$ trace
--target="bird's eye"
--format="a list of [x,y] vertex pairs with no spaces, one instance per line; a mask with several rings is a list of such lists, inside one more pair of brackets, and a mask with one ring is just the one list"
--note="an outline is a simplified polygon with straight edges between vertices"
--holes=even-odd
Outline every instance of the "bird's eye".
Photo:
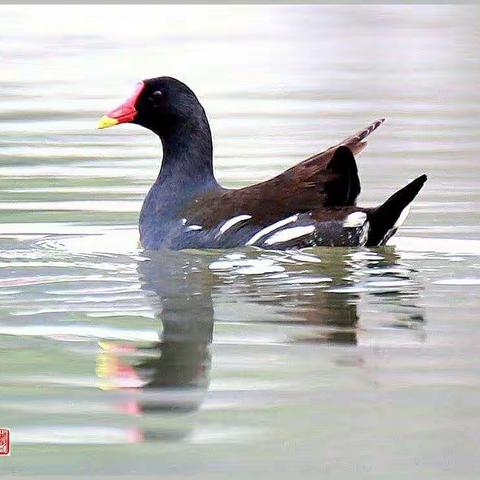
[[155,91],[150,94],[148,99],[150,103],[153,108],[159,108],[162,106],[163,102],[162,102],[164,95],[162,91],[160,90],[156,90],[158,91]]

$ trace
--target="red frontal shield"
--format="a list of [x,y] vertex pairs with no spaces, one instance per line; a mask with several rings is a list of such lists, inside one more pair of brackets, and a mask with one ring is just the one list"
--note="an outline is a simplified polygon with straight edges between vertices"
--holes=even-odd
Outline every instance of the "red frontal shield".
[[144,82],[139,82],[136,87],[132,95],[122,104],[101,118],[99,122],[98,128],[107,128],[122,123],[127,123],[133,121],[137,115],[137,111],[135,107],[137,101],[145,86]]

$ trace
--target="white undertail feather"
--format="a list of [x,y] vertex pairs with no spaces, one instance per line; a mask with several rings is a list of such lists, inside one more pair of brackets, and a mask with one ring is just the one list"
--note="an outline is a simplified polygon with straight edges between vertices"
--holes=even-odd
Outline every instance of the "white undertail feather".
[[404,208],[396,221],[394,225],[394,228],[399,228],[405,221],[408,216],[409,212],[410,212],[411,204],[409,204]]
[[344,219],[343,226],[347,228],[359,227],[364,225],[364,224],[367,219],[367,215],[363,212],[358,211],[350,214]]
[[393,227],[387,231],[384,237],[383,236],[382,244],[384,244],[394,235],[397,230],[405,221],[408,216],[409,212],[410,212],[411,204],[408,204],[402,211],[395,223]]
[[298,214],[288,217],[273,224],[264,228],[251,237],[246,243],[247,246],[253,245],[261,238],[283,226],[296,221],[298,218]]

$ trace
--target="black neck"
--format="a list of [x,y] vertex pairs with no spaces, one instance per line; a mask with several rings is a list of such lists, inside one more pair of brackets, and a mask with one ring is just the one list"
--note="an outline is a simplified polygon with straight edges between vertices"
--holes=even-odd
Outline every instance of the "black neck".
[[180,189],[197,190],[217,184],[213,170],[213,149],[211,132],[207,119],[203,111],[201,115],[173,128],[157,132],[162,142],[163,150],[163,159],[157,183],[170,185]]

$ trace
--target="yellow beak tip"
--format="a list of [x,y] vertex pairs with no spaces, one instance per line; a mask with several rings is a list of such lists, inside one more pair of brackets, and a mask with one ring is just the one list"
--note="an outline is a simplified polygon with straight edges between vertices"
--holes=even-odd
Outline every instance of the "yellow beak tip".
[[116,125],[120,122],[117,119],[111,118],[107,116],[103,116],[99,121],[97,127],[98,129],[102,129],[111,127]]

